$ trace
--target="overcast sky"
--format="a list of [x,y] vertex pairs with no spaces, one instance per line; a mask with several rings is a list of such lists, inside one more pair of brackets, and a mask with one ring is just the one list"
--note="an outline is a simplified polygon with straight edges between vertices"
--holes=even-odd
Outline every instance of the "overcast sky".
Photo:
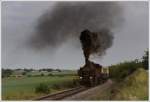
[[[52,53],[50,48],[40,51],[36,52],[33,50],[26,47],[24,43],[28,40],[34,30],[35,25],[36,26],[38,18],[47,10],[52,10],[56,2],[2,2],[2,67],[5,68],[41,68],[45,67],[65,69],[77,69],[84,64],[84,59],[81,47],[77,48],[73,46],[69,41],[63,44],[56,50]],[[123,9],[123,22],[122,26],[115,30],[114,38],[114,42],[113,46],[106,51],[108,53],[102,58],[90,58],[94,61],[105,66],[118,63],[127,60],[131,60],[143,57],[144,52],[148,47],[148,2],[119,2],[119,4]]]

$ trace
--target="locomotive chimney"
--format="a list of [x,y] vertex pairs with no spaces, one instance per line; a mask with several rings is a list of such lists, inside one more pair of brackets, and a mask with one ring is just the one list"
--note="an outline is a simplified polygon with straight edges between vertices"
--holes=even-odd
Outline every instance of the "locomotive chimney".
[[88,64],[89,62],[90,48],[92,42],[91,39],[90,34],[92,33],[88,30],[85,30],[81,32],[80,39],[82,46],[83,51],[85,59],[85,64]]

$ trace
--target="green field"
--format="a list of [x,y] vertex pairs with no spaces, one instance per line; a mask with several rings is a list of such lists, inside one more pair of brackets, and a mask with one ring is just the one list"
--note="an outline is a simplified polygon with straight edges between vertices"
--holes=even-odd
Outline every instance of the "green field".
[[[48,85],[49,85],[50,90],[50,94],[51,93],[68,88],[70,87],[68,86],[67,85],[68,83],[72,83],[74,79],[76,79],[79,77],[75,76],[45,76],[33,77],[29,77],[23,76],[25,77],[14,78],[16,77],[3,78],[2,81],[2,99],[5,100],[25,100],[29,99],[29,100],[42,95],[44,94],[39,94],[35,93],[35,87],[40,83],[44,83]],[[57,89],[54,88],[55,85],[64,86],[65,86],[64,83],[65,85],[66,83],[66,87],[62,87]]]

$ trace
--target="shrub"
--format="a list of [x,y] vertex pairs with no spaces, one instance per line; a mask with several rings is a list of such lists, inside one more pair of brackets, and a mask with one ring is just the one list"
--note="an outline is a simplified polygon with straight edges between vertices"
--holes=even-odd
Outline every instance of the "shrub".
[[74,79],[71,81],[66,81],[63,85],[64,87],[68,87],[71,88],[75,87],[79,85],[79,80],[78,79]]
[[48,76],[55,76],[51,73],[49,73]]
[[13,70],[9,69],[2,69],[2,77],[4,78],[5,77],[9,77],[11,74],[12,76]]
[[109,67],[110,71],[110,77],[116,80],[117,81],[121,81],[122,80],[127,76],[134,72],[137,68],[141,68],[142,67],[142,63],[137,60],[133,60],[135,61],[130,61],[121,63],[114,65],[113,65]]
[[80,81],[79,79],[73,79],[73,85],[75,86],[79,86],[80,84],[79,80]]
[[28,72],[23,72],[22,75],[26,75],[27,73]]
[[149,65],[148,67],[149,57],[149,51],[147,51],[149,50],[145,51],[145,53],[143,57],[142,56],[142,61],[143,69],[144,67],[147,71],[148,69]]
[[72,79],[74,80],[66,81],[63,83],[54,84],[52,87],[55,89],[68,88],[72,88],[78,86],[79,86],[79,80],[77,79]]
[[42,74],[41,72],[41,76],[44,76],[43,72]]
[[59,84],[54,84],[52,87],[52,88],[57,89],[61,89],[61,85]]
[[46,93],[46,94],[50,92],[48,85],[43,83],[40,83],[35,89],[35,93]]

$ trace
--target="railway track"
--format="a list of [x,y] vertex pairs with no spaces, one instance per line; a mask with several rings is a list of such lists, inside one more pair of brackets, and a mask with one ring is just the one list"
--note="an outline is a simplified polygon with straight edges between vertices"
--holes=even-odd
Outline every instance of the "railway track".
[[87,88],[83,86],[81,86],[67,90],[63,91],[53,94],[48,95],[35,99],[36,100],[60,100],[65,98],[66,97],[71,96],[75,94],[88,89],[89,88]]

